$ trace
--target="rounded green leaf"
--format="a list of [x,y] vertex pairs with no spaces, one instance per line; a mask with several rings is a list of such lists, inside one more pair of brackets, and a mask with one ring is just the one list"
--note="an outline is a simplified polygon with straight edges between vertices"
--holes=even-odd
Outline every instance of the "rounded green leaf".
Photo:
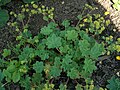
[[41,73],[43,71],[44,67],[43,62],[39,62],[37,61],[34,65],[33,63],[33,68],[36,72],[37,73]]
[[11,55],[11,50],[7,49],[4,49],[3,51],[3,55],[2,53],[3,57],[7,57],[7,56]]
[[20,79],[20,73],[18,72],[14,72],[12,76],[12,79],[14,83],[18,82]]
[[0,10],[0,27],[3,27],[9,19],[8,11],[6,10]]
[[0,6],[4,5],[10,2],[12,0],[0,0]]
[[61,71],[58,67],[54,66],[52,66],[50,70],[50,75],[54,77],[60,76]]

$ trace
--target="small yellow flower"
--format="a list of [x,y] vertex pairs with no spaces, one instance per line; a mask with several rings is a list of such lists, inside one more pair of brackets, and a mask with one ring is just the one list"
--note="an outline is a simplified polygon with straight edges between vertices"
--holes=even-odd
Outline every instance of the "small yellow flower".
[[108,37],[106,37],[106,41],[109,41],[111,39]]
[[81,24],[78,26],[82,27],[86,25],[85,24]]
[[33,8],[38,8],[38,5],[34,4],[33,3]]
[[107,55],[110,55],[110,51],[107,51]]
[[23,7],[22,12],[25,12],[26,9],[24,8]]
[[28,7],[30,5],[26,4],[25,7]]
[[42,11],[41,8],[38,8],[39,13],[43,12]]
[[54,7],[53,8],[52,6],[51,11],[54,11]]
[[11,11],[10,14],[11,15],[13,15],[15,13]]
[[41,6],[44,10],[45,6],[44,5]]
[[25,5],[20,6],[23,8],[24,6]]
[[119,51],[120,53],[120,45],[116,45],[115,47],[118,53]]
[[34,1],[32,1],[31,4],[34,4]]
[[33,14],[37,14],[37,11],[33,9],[34,10],[31,10],[32,15]]
[[116,56],[116,60],[120,60],[120,56]]
[[87,22],[87,18],[86,18],[82,21]]
[[17,33],[19,30],[19,28],[16,28]]
[[14,14],[14,17],[17,17],[17,14]]
[[109,38],[112,39],[113,39],[113,36],[111,34]]
[[103,14],[106,15],[111,14],[107,11]]
[[28,10],[30,9],[26,9],[26,12],[30,11]]

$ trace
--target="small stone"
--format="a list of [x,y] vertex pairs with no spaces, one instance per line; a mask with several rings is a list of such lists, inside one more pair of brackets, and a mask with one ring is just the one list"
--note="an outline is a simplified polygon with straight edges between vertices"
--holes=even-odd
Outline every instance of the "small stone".
[[64,4],[65,2],[63,0],[61,4]]
[[100,61],[99,64],[102,64],[102,61]]
[[120,76],[120,73],[119,72],[115,73],[118,75],[116,76]]
[[114,32],[116,32],[116,29],[113,29]]

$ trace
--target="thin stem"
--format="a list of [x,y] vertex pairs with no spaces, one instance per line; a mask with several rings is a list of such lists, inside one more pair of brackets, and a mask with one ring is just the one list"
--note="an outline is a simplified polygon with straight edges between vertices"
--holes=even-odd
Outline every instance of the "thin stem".
[[[89,10],[88,14],[82,17],[83,18],[87,17],[87,15],[91,13],[94,9],[90,11]],[[81,20],[79,20],[76,26],[76,28],[79,24]],[[81,14],[82,16],[85,10],[84,8],[83,11]]]
[[0,87],[3,87],[10,82],[7,82],[5,83]]
[[29,14],[28,20],[26,24],[27,25],[29,23],[30,19],[31,16]]
[[69,80],[69,78],[67,78],[66,85],[68,84]]
[[[81,14],[82,16],[85,10],[85,6],[84,9],[83,9]],[[77,27],[81,20],[79,18],[79,20],[76,26]]]
[[78,84],[79,84],[77,80],[75,79],[74,81]]
[[25,26],[24,23],[23,19],[22,22],[23,28]]
[[55,20],[53,19],[52,20],[55,24]]
[[52,84],[54,80],[54,78],[53,78],[50,83]]
[[59,53],[62,54],[62,52],[59,52],[61,51],[57,48],[56,48]]

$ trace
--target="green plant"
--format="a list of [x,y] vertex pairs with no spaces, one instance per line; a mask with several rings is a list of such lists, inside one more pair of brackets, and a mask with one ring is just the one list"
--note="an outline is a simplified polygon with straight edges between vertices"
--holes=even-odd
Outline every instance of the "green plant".
[[[0,59],[1,67],[1,78],[2,76],[1,83],[6,83],[4,84],[2,84],[2,89],[5,85],[7,82],[10,85],[12,81],[15,84],[20,85],[21,88],[27,90],[35,89],[36,90],[52,90],[56,86],[51,82],[56,79],[61,77],[61,73],[66,73],[66,75],[67,81],[61,83],[59,87],[60,90],[66,90],[69,79],[74,80],[82,78],[87,79],[85,80],[90,79],[91,75],[94,70],[96,70],[95,62],[98,58],[99,56],[104,54],[104,48],[103,44],[99,44],[94,38],[90,36],[88,32],[86,32],[82,26],[78,25],[83,22],[80,21],[85,19],[84,17],[79,15],[78,17],[79,21],[77,25],[75,26],[71,26],[71,24],[69,20],[65,20],[60,24],[66,29],[62,30],[61,29],[57,23],[55,22],[53,18],[49,18],[48,23],[46,26],[42,27],[36,36],[34,36],[30,33],[29,26],[30,28],[29,22],[32,15],[39,14],[43,14],[44,16],[44,8],[45,10],[45,15],[50,16],[48,15],[49,10],[43,6],[40,6],[43,8],[37,7],[39,6],[34,3],[32,5],[32,9],[29,8],[29,3],[24,6],[23,4],[21,13],[10,12],[10,14],[14,16],[16,19],[16,21],[12,23],[8,23],[15,28],[18,33],[18,35],[16,39],[18,43],[11,49],[4,49],[3,56],[4,57]],[[26,19],[26,14],[24,13],[28,13],[29,18],[25,24],[24,19]],[[89,25],[85,28],[92,28]],[[53,8],[50,12],[51,13],[53,12]],[[98,26],[94,26],[95,29]],[[92,88],[93,85],[89,86]],[[4,82],[3,81],[4,78]]]
[[[106,27],[110,24],[110,20],[105,20],[104,17],[103,17],[99,14],[94,14],[92,17],[89,13],[86,17],[86,18],[83,19],[83,21],[84,23],[81,22],[80,25],[81,28],[87,28],[85,30],[88,32],[95,34],[97,34],[97,35],[102,33],[105,29],[105,27]],[[88,28],[85,27],[90,27]]]
[[[92,33],[93,35],[97,35],[102,34],[103,30],[104,32],[107,26],[108,27],[110,24],[110,20],[109,19],[105,19],[105,16],[109,15],[108,14],[108,13],[107,11],[104,15],[96,14],[92,14],[91,16],[91,14],[94,10],[98,9],[98,8],[90,6],[91,5],[86,4],[84,9],[81,15],[78,15],[79,21],[77,25],[79,25],[81,29],[83,29],[88,33]],[[82,14],[87,10],[89,10],[87,14],[86,15]],[[90,28],[87,28],[88,27]]]
[[[75,27],[70,26],[69,22],[70,21],[66,20],[61,23],[65,26],[65,30],[63,31],[56,27],[58,26],[56,23],[52,22],[50,22],[47,26],[43,27],[38,35],[33,37],[30,36],[26,37],[29,31],[28,31],[21,33],[21,38],[17,40],[21,41],[20,42],[15,48],[17,52],[15,56],[15,57],[19,58],[17,60],[13,58],[14,59],[10,59],[10,62],[6,62],[7,68],[2,70],[7,82],[9,82],[13,81],[14,83],[18,82],[22,82],[21,81],[24,75],[28,74],[31,69],[35,70],[35,73],[33,74],[38,74],[42,75],[43,73],[41,72],[45,72],[46,77],[48,80],[50,79],[59,77],[61,72],[66,72],[68,77],[69,77],[72,79],[80,78],[80,75],[85,78],[90,78],[91,73],[96,69],[95,62],[96,59],[97,61],[98,56],[102,55],[102,53],[104,50],[103,46],[102,45],[97,43],[94,39],[90,37],[82,30],[76,30]],[[45,67],[47,64],[50,65],[47,72],[46,73]],[[4,57],[10,55],[8,54],[4,54],[3,53]],[[39,59],[34,59],[37,57],[39,57]],[[28,45],[24,44],[26,43],[30,44]],[[29,75],[30,79],[33,79],[30,77]],[[43,77],[42,77],[43,79],[45,78]],[[82,66],[83,68],[80,67]]]
[[83,86],[79,84],[76,85],[76,90],[108,90],[105,88],[99,87],[99,88],[95,86],[94,85],[92,80],[90,80],[86,79],[86,85]]
[[108,83],[107,87],[108,89],[111,90],[120,90],[120,81],[118,77],[117,79],[114,75],[113,78],[112,76],[110,80],[108,80],[109,85]]
[[112,0],[113,2],[113,6],[115,9],[120,10],[120,0]]
[[[15,19],[16,17],[18,22],[21,22],[19,23],[15,22],[17,21],[10,23],[12,22],[9,22],[8,25],[16,28],[16,32],[17,30],[19,33],[20,28],[18,26],[20,25],[18,24],[22,23],[22,25],[25,29],[28,25],[28,23],[29,23],[32,16],[42,14],[43,15],[43,19],[46,21],[48,21],[52,19],[54,22],[53,18],[54,16],[53,11],[54,13],[54,8],[53,7],[51,8],[46,7],[43,5],[40,6],[36,4],[33,2],[32,3],[23,5],[21,7],[21,12],[20,13],[16,13],[11,11],[10,14],[10,15],[15,17]],[[27,23],[24,23],[25,15],[25,14],[29,15],[27,16],[28,18],[27,19]]]
[[120,50],[120,38],[116,38],[118,39],[113,43],[109,44],[110,45],[106,48],[110,51],[113,52],[113,51],[117,51],[119,54]]
[[2,53],[3,57],[7,57],[8,56],[11,54],[11,50],[5,49],[3,51],[3,55]]
[[10,2],[12,0],[0,0],[0,6],[4,5]]

